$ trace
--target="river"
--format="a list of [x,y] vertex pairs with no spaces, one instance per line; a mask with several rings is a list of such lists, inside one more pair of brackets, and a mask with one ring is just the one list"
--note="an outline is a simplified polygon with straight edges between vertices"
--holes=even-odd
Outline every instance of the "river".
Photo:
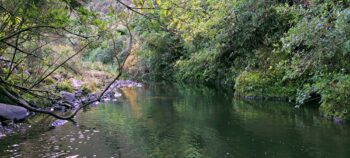
[[54,129],[49,129],[47,125],[50,119],[44,116],[33,120],[31,130],[0,140],[0,157],[23,157],[27,158],[46,157],[90,157],[109,158],[113,157],[138,158],[148,157],[163,158],[189,158],[210,157],[217,158],[234,157],[243,158],[258,157],[294,158],[350,157],[350,124],[336,124],[320,116],[316,108],[293,108],[293,104],[267,101],[247,101],[237,100],[233,98],[232,92],[216,88],[159,84],[155,84],[138,88],[126,89],[122,91],[123,97],[119,101],[101,104],[97,107],[87,109],[77,115],[77,124],[69,123]]

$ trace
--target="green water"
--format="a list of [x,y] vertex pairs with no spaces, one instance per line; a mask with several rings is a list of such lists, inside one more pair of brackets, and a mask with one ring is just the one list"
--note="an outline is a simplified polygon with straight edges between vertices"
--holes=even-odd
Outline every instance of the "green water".
[[123,99],[119,101],[102,105],[96,108],[88,109],[80,113],[77,119],[77,124],[68,123],[56,129],[48,130],[45,123],[46,118],[39,119],[28,132],[0,140],[0,157],[18,156],[23,157],[66,157],[70,156],[87,157],[99,157],[103,158],[116,157],[136,158],[141,157],[169,158],[176,157],[182,158],[211,157],[215,158],[234,157],[267,157],[286,158],[290,157],[301,158],[313,157],[317,158],[328,157],[333,158],[350,157],[350,125],[343,125],[335,124],[319,116],[318,111],[312,108],[295,109],[291,104],[276,102],[251,102],[234,100],[231,92],[202,87],[154,85],[135,89],[127,89],[123,91]]

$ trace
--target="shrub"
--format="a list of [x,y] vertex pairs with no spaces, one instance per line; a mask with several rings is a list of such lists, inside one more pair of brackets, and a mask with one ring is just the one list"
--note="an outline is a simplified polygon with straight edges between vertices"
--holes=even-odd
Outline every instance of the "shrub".
[[235,88],[235,95],[242,96],[250,97],[255,96],[263,96],[263,87],[266,83],[266,80],[263,79],[263,75],[260,72],[256,71],[247,72],[249,71],[243,71],[235,80],[235,85],[234,90]]
[[184,81],[197,82],[197,83],[213,81],[216,77],[215,66],[216,66],[214,62],[213,61],[215,52],[205,51],[198,51],[200,52],[191,55],[189,59],[186,59],[178,60],[175,65],[176,71],[175,75],[177,80]]
[[271,72],[269,73],[264,72],[260,71],[243,71],[235,80],[235,95],[237,96],[250,97],[257,97],[279,99],[286,99],[290,100],[294,99],[296,93],[297,87],[295,83],[288,81],[283,81],[281,77],[282,76],[278,76],[270,75]]
[[50,85],[50,84],[54,84],[56,81],[53,77],[49,76],[43,81],[47,84]]
[[345,120],[347,121],[350,120],[350,112],[349,114],[350,107],[350,103],[348,99],[350,98],[350,75],[339,75],[329,82],[325,86],[320,92],[321,96],[322,96],[320,109],[321,113],[330,118],[335,118]]
[[146,42],[141,46],[141,50],[137,52],[140,58],[138,59],[145,61],[148,72],[149,79],[154,80],[172,80],[175,74],[174,69],[175,62],[182,56],[183,51],[181,41],[179,41],[178,37],[174,36],[169,33],[158,33],[150,32],[144,34]]
[[74,89],[70,83],[70,81],[68,80],[65,80],[61,81],[61,82],[57,84],[56,88],[61,91],[74,92]]
[[97,91],[97,86],[96,82],[87,82],[89,83],[84,83],[81,88],[83,92],[83,94],[87,94],[92,93]]

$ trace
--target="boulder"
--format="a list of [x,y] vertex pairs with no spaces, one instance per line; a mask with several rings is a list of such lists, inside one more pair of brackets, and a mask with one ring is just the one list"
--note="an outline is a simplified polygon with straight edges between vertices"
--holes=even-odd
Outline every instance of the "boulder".
[[68,92],[63,91],[61,92],[60,93],[60,94],[63,99],[71,104],[73,104],[76,99],[75,94]]
[[72,87],[77,90],[77,89],[81,89],[82,85],[82,81],[74,79],[75,78],[71,78],[70,80],[71,84]]
[[23,120],[29,116],[29,114],[28,110],[22,107],[17,106],[15,105],[11,105],[0,103],[0,119],[4,120],[8,120],[17,121]]

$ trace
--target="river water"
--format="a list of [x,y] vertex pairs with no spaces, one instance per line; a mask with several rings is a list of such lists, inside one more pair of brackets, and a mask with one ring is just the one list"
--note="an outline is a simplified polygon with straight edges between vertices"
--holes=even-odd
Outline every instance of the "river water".
[[112,157],[139,158],[147,157],[164,158],[193,158],[206,157],[220,158],[231,157],[246,158],[255,157],[259,158],[264,157],[286,158],[290,157],[301,158],[317,158],[328,157],[333,158],[350,157],[350,125],[336,124],[319,116],[318,110],[311,108],[303,108],[295,109],[292,104],[277,102],[259,101],[249,101],[235,100],[230,92],[214,88],[187,86],[157,84],[141,88],[123,89],[123,98],[116,102],[105,103],[95,108],[86,109],[78,115],[76,124],[68,123],[55,129],[50,129],[46,126],[51,119],[44,117],[39,117],[31,121],[32,127],[27,132],[0,140],[0,157],[23,157],[27,158],[46,157],[91,157],[108,158]]

